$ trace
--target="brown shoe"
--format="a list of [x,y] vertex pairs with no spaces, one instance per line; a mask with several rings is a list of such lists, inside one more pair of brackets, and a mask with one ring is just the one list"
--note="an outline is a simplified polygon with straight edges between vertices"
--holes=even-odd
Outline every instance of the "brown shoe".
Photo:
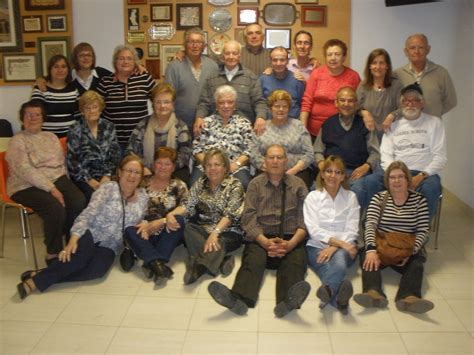
[[396,306],[399,311],[409,312],[416,313],[425,313],[429,311],[434,308],[434,304],[430,301],[414,296],[410,296],[396,301]]
[[378,292],[374,290],[370,290],[365,293],[356,294],[353,298],[355,302],[364,307],[368,308],[372,307],[379,308],[383,308],[387,307],[388,303],[387,298],[382,295]]

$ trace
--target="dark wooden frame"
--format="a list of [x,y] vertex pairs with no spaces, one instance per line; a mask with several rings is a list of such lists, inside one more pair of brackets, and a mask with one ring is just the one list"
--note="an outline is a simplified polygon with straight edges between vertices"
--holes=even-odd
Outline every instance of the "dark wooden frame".
[[[304,26],[319,26],[323,27],[327,26],[327,7],[325,6],[302,6],[301,9],[301,25]],[[320,13],[322,17],[322,21],[315,21],[309,20],[307,19],[308,15],[311,12],[316,13]]]
[[[203,9],[202,4],[198,3],[186,3],[182,4],[176,4],[176,29],[179,30],[186,30],[195,27],[203,28]],[[198,9],[199,17],[198,22],[197,24],[187,25],[181,25],[182,14],[182,10],[186,8],[196,8]]]
[[54,10],[64,10],[65,8],[65,0],[56,0],[56,4],[50,5],[40,5],[36,4],[35,6],[35,0],[25,0],[25,10],[30,11]]

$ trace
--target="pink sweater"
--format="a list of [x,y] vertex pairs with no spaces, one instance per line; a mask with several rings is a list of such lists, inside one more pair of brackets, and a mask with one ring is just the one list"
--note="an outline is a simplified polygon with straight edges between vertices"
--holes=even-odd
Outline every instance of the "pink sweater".
[[59,140],[53,133],[47,132],[41,132],[34,134],[29,133],[26,131],[21,131],[10,140],[6,154],[6,159],[9,165],[9,174],[7,182],[7,191],[10,196],[16,192],[33,186],[49,192],[54,186],[53,182],[67,173],[65,163],[65,156]]
[[345,67],[344,71],[339,76],[331,76],[326,64],[313,70],[306,84],[306,89],[302,101],[301,112],[310,112],[307,127],[312,136],[317,136],[321,126],[326,119],[334,115],[338,112],[335,106],[336,93],[341,87],[348,86],[356,90],[361,80],[357,72],[349,68]]

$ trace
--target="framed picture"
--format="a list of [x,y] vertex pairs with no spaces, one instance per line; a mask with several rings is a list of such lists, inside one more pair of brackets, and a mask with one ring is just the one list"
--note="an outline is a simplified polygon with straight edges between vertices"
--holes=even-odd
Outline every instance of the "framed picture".
[[150,9],[151,21],[172,21],[172,4],[152,4],[151,6],[150,4]]
[[258,22],[259,15],[259,11],[258,7],[240,7],[242,8],[237,8],[237,17],[238,25],[241,26],[245,26],[249,24],[257,24]]
[[159,43],[157,42],[149,42],[148,45],[148,57],[159,57],[160,54],[159,49]]
[[18,52],[22,51],[23,47],[22,48],[21,34],[20,21],[19,2],[15,0],[4,0],[0,2],[0,13],[1,17],[0,26],[0,52]]
[[148,72],[152,77],[154,79],[160,79],[160,60],[158,59],[155,59],[151,60],[146,60],[145,62],[145,66]]
[[296,0],[295,4],[308,4],[317,5],[319,4],[319,0]]
[[22,17],[23,27],[23,32],[28,33],[38,32],[42,32],[42,16],[24,16]]
[[43,76],[47,76],[47,65],[50,58],[55,55],[61,54],[69,58],[70,48],[70,37],[42,37],[38,39],[38,48],[41,68],[41,70],[38,74]]
[[129,8],[128,11],[128,30],[131,31],[138,31],[139,29],[139,20],[140,16],[139,9],[137,8]]
[[25,0],[25,10],[29,11],[50,10],[64,10],[65,8],[65,0]]
[[147,0],[127,0],[127,4],[131,5],[140,4],[147,4]]
[[244,29],[242,28],[235,28],[234,31],[234,40],[238,41],[241,45],[245,45],[245,40]]
[[34,54],[18,54],[14,55],[6,54],[3,57],[3,62],[4,82],[24,82],[35,81],[37,76],[36,73],[36,60]]
[[203,24],[202,15],[202,4],[194,4],[189,3],[185,4],[176,4],[177,20],[177,30],[184,30],[196,27],[202,28],[202,22]]
[[204,32],[204,36],[205,46],[203,52],[204,55],[208,55],[208,31],[202,31]]
[[301,26],[327,26],[327,6],[301,6]]
[[48,32],[63,32],[67,31],[67,20],[66,15],[50,15],[52,16],[47,16],[47,28]]
[[255,5],[259,4],[259,0],[238,0],[238,3],[241,4],[257,4]]
[[287,49],[291,49],[291,29],[270,29],[266,28],[265,31],[265,48],[273,48],[281,46]]
[[163,45],[163,43],[160,47],[160,53],[161,71],[162,75],[165,75],[166,68],[168,63],[170,62],[174,59],[176,52],[182,49],[182,45]]

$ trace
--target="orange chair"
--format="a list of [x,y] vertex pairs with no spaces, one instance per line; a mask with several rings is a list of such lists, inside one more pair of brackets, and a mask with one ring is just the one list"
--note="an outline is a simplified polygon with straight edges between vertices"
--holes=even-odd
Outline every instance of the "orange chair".
[[5,158],[5,152],[0,152],[0,196],[2,203],[2,232],[0,250],[0,258],[4,257],[5,222],[5,212],[7,207],[13,207],[18,209],[20,217],[22,232],[22,237],[24,242],[25,252],[28,259],[28,248],[26,243],[29,238],[31,246],[35,269],[38,269],[38,265],[33,238],[31,231],[29,220],[29,215],[35,212],[32,209],[17,203],[11,200],[7,193],[6,184],[9,171],[8,164]]

